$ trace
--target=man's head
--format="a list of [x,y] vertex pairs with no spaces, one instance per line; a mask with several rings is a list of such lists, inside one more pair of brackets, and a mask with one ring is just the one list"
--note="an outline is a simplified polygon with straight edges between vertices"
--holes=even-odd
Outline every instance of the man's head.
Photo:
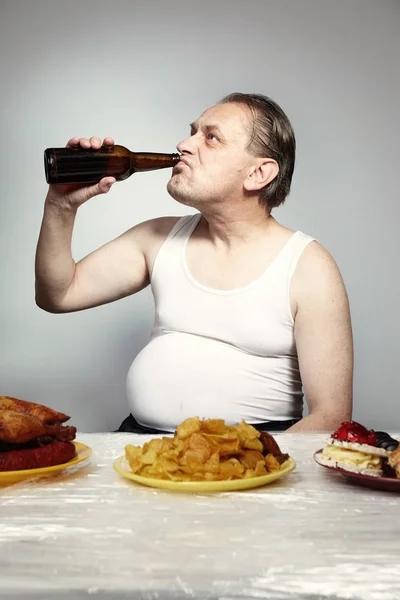
[[255,156],[272,158],[278,163],[279,171],[275,178],[271,181],[261,190],[260,201],[270,209],[281,205],[289,193],[294,169],[296,145],[294,131],[288,118],[281,108],[273,100],[266,96],[258,94],[248,94],[234,93],[222,99],[220,103],[237,103],[248,107],[252,117],[251,125],[252,129],[248,148]]
[[294,167],[295,151],[295,138],[289,121],[281,109],[271,100],[265,96],[244,94],[231,94],[203,113],[191,126],[191,136],[176,146],[182,155],[182,161],[174,168],[172,177],[168,184],[168,191],[178,201],[201,209],[206,204],[238,200],[254,197],[270,210],[282,203],[289,192]]

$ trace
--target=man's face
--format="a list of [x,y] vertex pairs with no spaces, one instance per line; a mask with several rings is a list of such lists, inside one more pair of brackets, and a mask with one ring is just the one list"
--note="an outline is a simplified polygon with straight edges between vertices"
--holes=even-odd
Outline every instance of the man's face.
[[173,168],[172,176],[167,186],[168,191],[173,198],[184,204],[200,208],[206,203],[224,201],[233,195],[238,196],[243,193],[243,182],[255,158],[247,149],[251,128],[251,114],[248,108],[240,104],[228,103],[214,106],[205,111],[191,126],[191,135],[177,145],[177,149],[182,155],[181,161]]

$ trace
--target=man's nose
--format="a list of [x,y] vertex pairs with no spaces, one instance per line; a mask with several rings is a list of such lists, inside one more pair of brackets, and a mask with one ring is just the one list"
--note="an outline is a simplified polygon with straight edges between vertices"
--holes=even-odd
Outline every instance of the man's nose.
[[179,142],[176,147],[178,151],[182,154],[184,153],[189,154],[193,154],[195,151],[196,147],[196,143],[194,137],[195,136],[189,136],[189,137]]

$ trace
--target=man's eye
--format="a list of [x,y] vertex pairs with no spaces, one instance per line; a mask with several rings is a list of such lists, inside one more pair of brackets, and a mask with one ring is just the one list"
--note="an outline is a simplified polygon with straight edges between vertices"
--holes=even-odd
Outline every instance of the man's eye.
[[212,141],[218,141],[218,140],[217,136],[212,133],[210,133],[207,135],[207,139],[208,139]]

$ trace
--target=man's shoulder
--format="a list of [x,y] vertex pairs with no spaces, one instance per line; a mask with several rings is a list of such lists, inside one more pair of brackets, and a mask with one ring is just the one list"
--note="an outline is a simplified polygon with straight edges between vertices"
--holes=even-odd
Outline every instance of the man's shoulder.
[[338,266],[332,254],[322,245],[313,238],[305,248],[300,257],[292,281],[292,291],[294,299],[298,302],[302,302],[321,301],[321,302],[332,301],[339,295],[346,295],[344,283]]
[[181,218],[180,216],[163,216],[143,221],[135,225],[125,232],[125,235],[129,236],[133,240],[137,241],[141,240],[146,242],[150,242],[153,240],[158,240],[161,238],[166,238]]
[[159,249],[171,233],[175,227],[184,217],[180,216],[163,216],[144,221],[137,224],[123,234],[135,245],[135,247],[140,247],[143,253],[150,256]]
[[303,273],[303,275],[312,274],[315,272],[327,272],[331,270],[338,270],[337,264],[331,253],[315,239],[310,236],[303,234],[303,235],[308,241],[299,259],[298,264],[297,272]]
[[139,230],[157,235],[168,234],[176,224],[182,217],[178,216],[162,216],[158,217],[144,221],[135,226]]

